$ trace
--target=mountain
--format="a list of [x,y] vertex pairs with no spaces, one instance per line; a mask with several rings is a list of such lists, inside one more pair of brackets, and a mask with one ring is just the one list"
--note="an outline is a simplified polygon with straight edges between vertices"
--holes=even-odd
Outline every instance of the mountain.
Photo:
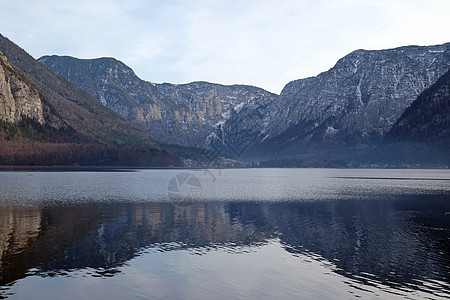
[[181,165],[178,157],[159,149],[156,142],[150,135],[100,103],[94,98],[34,59],[22,49],[0,34],[0,164],[98,164],[164,165]]
[[434,84],[423,92],[404,112],[392,128],[386,135],[384,143],[382,148],[384,152],[384,157],[390,159],[387,161],[393,161],[413,163],[444,163],[450,166],[450,69]]
[[207,136],[213,131],[215,126],[223,121],[233,109],[249,101],[273,101],[276,97],[276,95],[260,88],[246,85],[229,85],[229,86],[204,82],[191,82],[193,83],[175,85],[166,83],[155,85],[159,91],[180,105],[187,105],[190,113],[187,117],[181,118],[181,127],[186,129],[185,134],[191,133],[189,140],[197,139],[194,144],[204,146]]
[[270,158],[283,156],[315,158],[350,158],[367,153],[378,144],[404,111],[417,97],[422,91],[429,87],[450,68],[450,43],[432,46],[410,46],[393,49],[372,51],[357,50],[339,60],[333,68],[314,77],[292,81],[285,86],[279,97],[270,102],[248,103],[230,115],[226,121],[220,124],[208,139],[211,146],[222,149],[233,149],[232,153],[238,153],[241,158]]
[[133,70],[118,60],[111,58],[88,59],[84,60],[65,56],[44,56],[38,60],[99,100],[103,104],[147,131],[158,140],[165,143],[174,143],[186,146],[204,146],[206,138],[214,129],[214,125],[221,121],[233,107],[247,101],[258,99],[274,99],[276,95],[256,87],[241,85],[228,86],[204,82],[194,82],[186,84],[157,84],[145,81],[137,77]]

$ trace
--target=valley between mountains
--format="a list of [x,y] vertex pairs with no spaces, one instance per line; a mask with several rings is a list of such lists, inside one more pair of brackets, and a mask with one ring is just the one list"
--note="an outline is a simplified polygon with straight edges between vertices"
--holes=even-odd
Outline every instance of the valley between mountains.
[[[240,85],[224,85],[206,82],[195,82],[184,84],[158,83],[142,80],[127,65],[113,58],[81,59],[65,56],[45,56],[35,60],[22,49],[4,37],[0,35],[0,91],[1,147],[0,163],[5,164],[54,164],[169,166],[181,166],[188,161],[199,159],[208,163],[213,159],[233,165],[257,164],[275,166],[306,166],[389,165],[448,166],[450,162],[450,96],[449,92],[450,43],[431,46],[411,46],[382,50],[357,50],[344,57],[328,70],[314,77],[295,80],[287,84],[279,95],[254,86]],[[215,154],[208,158],[207,152]]]

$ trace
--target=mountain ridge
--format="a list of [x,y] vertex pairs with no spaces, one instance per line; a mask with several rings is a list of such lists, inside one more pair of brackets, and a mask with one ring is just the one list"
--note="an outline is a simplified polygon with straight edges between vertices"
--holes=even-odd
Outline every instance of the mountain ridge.
[[[264,107],[252,103],[253,109],[244,109],[221,124],[210,137],[210,144],[217,148],[232,144],[238,144],[250,140],[255,141],[239,154],[241,158],[284,156],[293,157],[306,155],[325,158],[341,158],[340,153],[351,153],[364,152],[369,153],[371,148],[382,140],[383,136],[393,125],[408,105],[412,103],[421,92],[432,84],[445,72],[450,68],[450,43],[431,46],[408,46],[383,50],[356,50],[338,60],[332,68],[313,77],[291,81],[283,89],[280,95],[270,104]],[[254,109],[261,111],[255,115]]]
[[[225,85],[199,81],[184,84],[156,83],[142,80],[125,64],[112,58],[88,59],[78,59],[70,57],[46,56],[38,59],[70,80],[88,91],[87,79],[76,80],[73,66],[80,62],[87,63],[109,60],[125,69],[121,71],[102,70],[103,74],[115,75],[116,79],[130,73],[134,79],[120,84],[115,93],[123,93],[121,99],[115,95],[107,97],[102,96],[102,91],[114,91],[114,86],[99,85],[105,78],[95,78],[96,85],[89,90],[101,102],[130,120],[129,114],[133,115],[133,121],[167,143],[176,143],[187,146],[201,146],[205,141],[207,146],[223,154],[239,159],[250,160],[283,157],[291,157],[317,159],[351,159],[368,155],[381,141],[409,105],[427,88],[437,81],[450,67],[450,42],[441,45],[423,46],[411,45],[390,49],[374,50],[358,49],[339,59],[333,67],[315,76],[291,81],[283,89],[279,96],[255,87],[243,85]],[[144,102],[133,95],[132,80],[145,87]],[[59,62],[70,58],[76,64],[66,67]],[[241,91],[221,91],[234,88]],[[130,99],[131,107],[124,99]],[[139,113],[147,105],[147,111]],[[239,101],[228,101],[234,97]],[[92,74],[98,71],[87,70]],[[141,123],[136,119],[140,115]]]
[[92,64],[97,66],[106,58],[90,59],[80,59],[65,56],[61,57],[55,55],[38,58],[40,62],[46,65],[77,85],[96,98],[105,105],[152,134],[156,139],[166,143],[176,143],[186,146],[203,146],[206,138],[212,130],[213,126],[223,119],[223,115],[233,107],[252,98],[275,98],[276,95],[257,87],[244,85],[225,85],[199,81],[182,84],[163,83],[159,84],[140,79],[132,70],[122,62],[114,59],[108,67],[101,67],[93,68]]

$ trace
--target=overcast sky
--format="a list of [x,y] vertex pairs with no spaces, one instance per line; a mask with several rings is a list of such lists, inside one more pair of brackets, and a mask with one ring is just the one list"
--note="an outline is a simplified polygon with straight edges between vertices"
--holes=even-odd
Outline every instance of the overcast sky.
[[232,0],[86,0],[0,0],[0,33],[12,40],[36,58],[49,54],[68,55],[82,58],[115,57],[134,69],[137,75],[144,80],[155,82],[183,83],[200,80],[226,84],[251,84],[279,93],[285,84],[292,80],[316,75],[331,68],[338,59],[357,49],[383,49],[406,45],[429,45],[450,42],[450,0]]

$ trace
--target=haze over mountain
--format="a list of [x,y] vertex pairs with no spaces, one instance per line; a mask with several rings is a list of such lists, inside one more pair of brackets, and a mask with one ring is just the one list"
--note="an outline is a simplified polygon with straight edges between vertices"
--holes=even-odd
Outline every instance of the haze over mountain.
[[156,84],[142,80],[136,76],[134,71],[121,62],[112,58],[105,58],[81,60],[70,56],[43,56],[38,60],[96,98],[105,105],[150,133],[154,137],[161,142],[178,144],[188,146],[204,146],[206,138],[212,131],[215,124],[221,121],[231,108],[248,101],[254,101],[273,100],[276,95],[256,87],[241,85],[228,86],[204,82],[195,82],[177,85],[168,83]]
[[209,136],[209,145],[226,150],[231,145],[245,145],[238,154],[242,158],[270,158],[287,156],[309,158],[350,158],[368,152],[381,141],[386,132],[392,127],[403,112],[417,97],[422,91],[429,87],[450,68],[450,43],[424,47],[413,46],[377,51],[357,50],[339,60],[333,68],[314,77],[292,81],[286,85],[279,97],[271,102],[249,102],[236,111]]
[[41,64],[12,42],[0,35],[0,119],[1,123],[0,138],[1,143],[0,164],[93,164],[170,165],[179,165],[180,161],[177,157],[157,148],[157,144],[150,135],[106,107],[74,85]]

